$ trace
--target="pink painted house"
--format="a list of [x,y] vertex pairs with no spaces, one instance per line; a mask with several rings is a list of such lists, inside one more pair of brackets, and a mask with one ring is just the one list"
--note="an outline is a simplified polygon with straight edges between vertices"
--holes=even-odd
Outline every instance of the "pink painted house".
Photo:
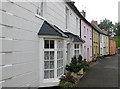
[[88,61],[92,61],[92,27],[90,23],[83,17],[81,20],[81,37],[84,41],[85,39],[85,42],[82,47],[82,53],[83,59],[86,59]]

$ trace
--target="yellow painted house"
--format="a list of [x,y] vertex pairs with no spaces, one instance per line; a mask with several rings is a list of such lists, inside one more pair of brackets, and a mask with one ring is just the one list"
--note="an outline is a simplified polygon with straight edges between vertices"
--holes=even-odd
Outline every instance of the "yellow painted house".
[[93,58],[97,59],[95,58],[98,57],[100,54],[100,33],[99,32],[96,24],[92,24],[93,28],[93,32],[92,30],[93,34]]
[[109,37],[106,35],[104,35],[104,46],[105,44],[104,49],[104,55],[109,55]]

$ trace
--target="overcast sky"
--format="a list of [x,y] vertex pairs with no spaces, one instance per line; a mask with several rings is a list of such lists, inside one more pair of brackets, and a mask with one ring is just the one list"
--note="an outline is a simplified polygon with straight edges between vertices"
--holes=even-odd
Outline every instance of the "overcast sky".
[[97,20],[99,22],[105,18],[106,18],[112,21],[113,23],[118,22],[118,3],[120,0],[72,0],[75,1],[75,5],[76,5],[79,11],[82,11],[83,8],[86,12],[86,18],[90,23],[91,21],[92,20]]

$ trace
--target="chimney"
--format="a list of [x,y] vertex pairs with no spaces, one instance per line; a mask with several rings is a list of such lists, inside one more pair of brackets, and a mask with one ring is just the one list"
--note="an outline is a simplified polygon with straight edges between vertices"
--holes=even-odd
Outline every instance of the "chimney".
[[76,3],[74,1],[70,1],[74,4]]
[[86,18],[86,12],[83,10],[82,9],[81,15],[85,18]]
[[109,33],[103,29],[102,30],[103,32],[107,34]]
[[98,22],[93,20],[92,19],[91,23],[94,24],[98,25]]

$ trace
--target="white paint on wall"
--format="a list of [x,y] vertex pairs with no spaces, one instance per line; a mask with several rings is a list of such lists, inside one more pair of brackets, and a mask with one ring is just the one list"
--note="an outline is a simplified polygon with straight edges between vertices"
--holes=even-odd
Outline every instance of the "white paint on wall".
[[104,46],[105,48],[104,41],[104,35],[102,34],[100,34],[100,56],[104,56]]
[[[35,16],[36,12],[36,7],[30,3],[28,2],[24,3],[20,2],[16,2],[12,3],[8,1],[4,2],[2,2],[2,6],[0,11],[2,15],[2,22],[0,19],[0,29],[2,34],[0,34],[0,63],[0,68],[2,71],[2,75],[5,75],[1,78],[0,79],[0,88],[1,86],[6,87],[22,87],[20,86],[29,87],[38,87],[39,85],[39,48],[38,50],[39,44],[38,45],[39,41],[38,36],[37,34],[41,27],[43,23],[43,20],[38,18]],[[5,10],[7,12],[4,12]],[[4,81],[6,82],[1,82]],[[3,9],[4,11],[2,11]]]

